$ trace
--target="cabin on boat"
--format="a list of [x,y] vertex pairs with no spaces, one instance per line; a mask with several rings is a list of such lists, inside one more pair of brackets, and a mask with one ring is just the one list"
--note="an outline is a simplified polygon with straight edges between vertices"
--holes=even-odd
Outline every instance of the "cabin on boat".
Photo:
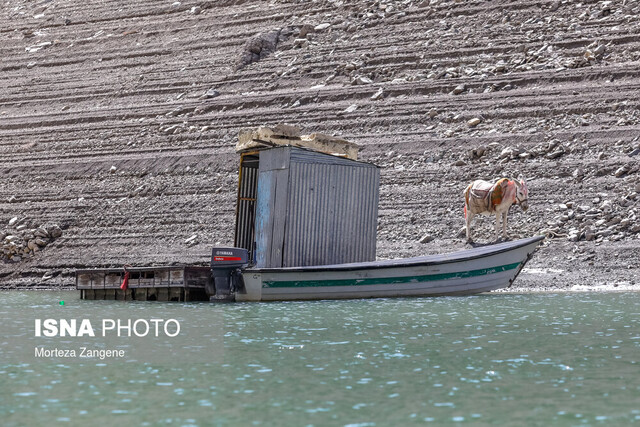
[[241,133],[238,145],[240,158],[234,247],[248,249],[250,261],[258,268],[275,268],[337,264],[375,260],[380,171],[376,165],[355,160],[358,148],[355,144],[332,137],[313,135],[306,138],[315,142],[310,150],[305,144],[305,137],[297,139],[290,131],[285,135],[275,135],[261,128],[257,131],[248,131],[249,135]]

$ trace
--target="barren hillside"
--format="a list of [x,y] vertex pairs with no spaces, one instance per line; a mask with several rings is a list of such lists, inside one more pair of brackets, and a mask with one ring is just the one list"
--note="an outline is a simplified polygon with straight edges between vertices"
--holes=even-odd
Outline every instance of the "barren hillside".
[[[550,236],[519,281],[521,286],[556,287],[608,284],[639,286],[640,222],[640,1],[408,1],[91,1],[52,0],[48,1],[4,0],[0,8],[0,278],[3,287],[73,285],[73,269],[86,267],[207,262],[212,244],[232,245],[238,158],[233,148],[240,128],[282,122],[348,139],[362,145],[360,158],[383,167],[377,255],[386,258],[468,248],[457,234],[463,224],[462,191],[471,179],[522,175],[528,178],[531,208],[525,213],[512,207],[509,232],[512,238],[543,232]],[[493,240],[493,219],[476,220],[475,235],[480,243]]]

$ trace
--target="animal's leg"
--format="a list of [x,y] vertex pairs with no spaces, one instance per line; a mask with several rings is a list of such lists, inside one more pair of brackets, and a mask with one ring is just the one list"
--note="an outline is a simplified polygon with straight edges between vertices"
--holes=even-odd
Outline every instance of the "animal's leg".
[[466,217],[466,233],[467,241],[471,242],[472,241],[471,236],[470,227],[474,214],[468,209],[467,208]]
[[508,210],[507,210],[502,213],[502,221],[503,235],[504,239],[507,239],[507,234],[506,230],[507,224],[507,216]]
[[496,212],[496,217],[495,232],[495,236],[496,242],[499,238],[499,234],[500,220],[502,215],[500,212]]

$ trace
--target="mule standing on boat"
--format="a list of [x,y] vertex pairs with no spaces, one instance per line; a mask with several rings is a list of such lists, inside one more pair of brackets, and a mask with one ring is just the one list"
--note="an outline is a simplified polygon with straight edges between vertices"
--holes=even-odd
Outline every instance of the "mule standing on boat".
[[488,215],[492,214],[496,214],[496,241],[499,237],[499,227],[502,218],[502,224],[503,238],[507,238],[506,228],[507,224],[507,213],[512,204],[517,203],[525,212],[528,208],[528,191],[526,183],[523,178],[514,179],[502,178],[494,183],[481,180],[473,181],[464,191],[465,204],[464,208],[466,224],[466,231],[467,241],[471,242],[470,224],[474,216],[480,214]]

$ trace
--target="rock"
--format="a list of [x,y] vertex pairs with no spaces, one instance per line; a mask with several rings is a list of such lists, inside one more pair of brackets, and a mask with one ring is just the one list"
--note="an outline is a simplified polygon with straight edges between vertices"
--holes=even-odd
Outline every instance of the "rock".
[[309,46],[309,40],[306,38],[296,38],[293,43],[295,48],[304,48]]
[[176,124],[177,125],[172,125],[164,129],[163,132],[169,135],[173,135],[177,134],[181,132],[182,128],[180,125]]
[[15,225],[18,221],[19,218],[18,217],[14,217],[10,219],[8,223],[9,227],[11,227]]
[[499,159],[502,159],[512,157],[515,155],[516,151],[514,148],[510,147],[506,147],[506,148],[502,150],[500,156],[499,154]]
[[314,31],[319,32],[324,30],[330,27],[332,25],[329,23],[322,23],[314,27]]
[[212,88],[211,88],[201,97],[209,99],[217,97],[221,94],[216,89]]
[[572,176],[577,179],[581,179],[584,175],[584,172],[582,168],[578,168],[573,171]]
[[488,150],[489,149],[485,146],[481,146],[479,147],[468,151],[468,154],[471,159],[480,158],[486,154]]
[[197,6],[193,6],[190,10],[190,13],[194,15],[198,15],[200,14],[202,10],[201,7]]
[[607,229],[599,232],[597,234],[598,237],[608,237],[612,235],[612,231]]
[[113,174],[117,171],[117,167],[114,165],[112,165],[110,169],[110,173]]
[[33,231],[33,235],[37,237],[42,237],[46,239],[48,236],[49,238],[49,233],[47,233],[47,230],[43,227],[38,227]]
[[373,82],[371,79],[365,76],[356,76],[352,82],[352,85],[361,85],[372,84]]
[[185,240],[184,243],[188,245],[192,245],[198,242],[197,241],[198,236],[199,235],[195,234]]
[[456,86],[452,92],[452,94],[457,95],[458,95],[466,91],[466,86],[463,84]]
[[349,113],[351,113],[357,110],[358,108],[358,106],[356,104],[352,104],[344,110],[344,112]]
[[467,163],[464,161],[460,159],[453,163],[453,166],[465,166]]
[[27,47],[24,49],[29,53],[34,53],[47,48],[51,46],[54,43],[50,42],[43,42],[41,43]]
[[378,100],[383,98],[384,96],[384,90],[381,86],[371,97],[370,99],[373,100]]
[[46,246],[49,242],[46,240],[41,238],[37,238],[33,240],[35,244],[41,247],[42,247]]
[[308,34],[313,33],[315,30],[314,26],[310,24],[305,24],[300,27],[299,36],[301,38],[306,38]]
[[58,238],[62,236],[63,233],[61,228],[57,225],[53,225],[47,228],[47,232],[51,238]]
[[467,124],[470,127],[474,127],[478,125],[482,122],[482,119],[477,117],[475,117],[468,121]]
[[565,152],[564,148],[560,147],[558,149],[552,152],[548,153],[547,153],[545,157],[549,159],[555,159],[563,155]]
[[616,170],[615,173],[615,177],[621,177],[629,172],[630,168],[629,169],[628,165],[624,165]]
[[12,242],[16,242],[22,240],[20,236],[14,235],[6,235],[4,239],[5,241],[10,243]]
[[433,108],[428,112],[428,116],[431,118],[434,118],[438,113],[438,111],[434,108]]
[[599,207],[600,210],[606,213],[608,213],[612,211],[612,202],[609,200],[605,200]]
[[593,51],[593,53],[597,59],[603,56],[606,50],[606,46],[604,45],[599,45]]
[[435,239],[434,238],[434,237],[429,234],[425,234],[418,242],[424,244],[429,242]]
[[278,44],[288,39],[292,32],[290,28],[285,28],[283,29],[276,29],[272,31],[257,34],[245,43],[236,64],[235,69],[237,71],[250,64],[257,62],[276,51]]
[[37,244],[34,240],[30,240],[29,242],[28,240],[27,246],[30,250],[34,251],[40,247]]

